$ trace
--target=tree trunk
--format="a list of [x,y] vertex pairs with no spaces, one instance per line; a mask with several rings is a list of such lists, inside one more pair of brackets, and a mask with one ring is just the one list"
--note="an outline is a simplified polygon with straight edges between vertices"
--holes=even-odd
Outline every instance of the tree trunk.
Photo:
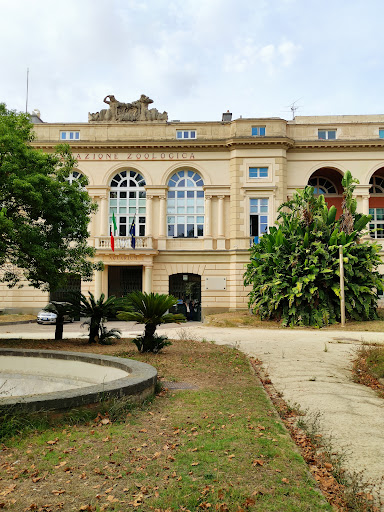
[[145,325],[145,332],[144,334],[145,338],[153,338],[154,335],[156,330],[157,325],[153,323],[149,323]]
[[64,317],[57,315],[56,321],[55,334],[55,340],[62,340],[63,338],[63,331]]
[[99,337],[99,326],[97,325],[91,325],[89,331],[89,343],[98,343]]

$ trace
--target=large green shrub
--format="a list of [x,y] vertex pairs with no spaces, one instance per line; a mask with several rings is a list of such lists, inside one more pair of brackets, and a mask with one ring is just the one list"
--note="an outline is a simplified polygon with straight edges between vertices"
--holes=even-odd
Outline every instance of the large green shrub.
[[253,286],[249,296],[249,307],[263,319],[282,320],[283,325],[309,325],[319,327],[340,321],[340,295],[339,246],[343,245],[344,257],[345,293],[346,316],[350,319],[359,320],[367,320],[376,318],[377,301],[377,291],[383,290],[382,277],[376,269],[381,262],[379,255],[380,245],[369,240],[362,240],[363,231],[372,217],[356,213],[356,200],[352,197],[356,182],[348,171],[342,181],[344,187],[343,214],[336,221],[336,207],[328,208],[322,195],[315,197],[314,188],[309,186],[296,192],[293,199],[280,206],[277,226],[270,228],[270,232],[262,236],[259,243],[250,247],[251,258],[244,276],[244,284]]

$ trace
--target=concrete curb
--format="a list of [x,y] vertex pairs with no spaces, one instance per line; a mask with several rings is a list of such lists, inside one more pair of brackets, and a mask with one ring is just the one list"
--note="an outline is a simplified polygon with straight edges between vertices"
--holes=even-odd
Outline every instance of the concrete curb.
[[37,320],[27,320],[23,321],[7,322],[0,322],[0,326],[20,325],[23,324],[38,323],[35,321]]

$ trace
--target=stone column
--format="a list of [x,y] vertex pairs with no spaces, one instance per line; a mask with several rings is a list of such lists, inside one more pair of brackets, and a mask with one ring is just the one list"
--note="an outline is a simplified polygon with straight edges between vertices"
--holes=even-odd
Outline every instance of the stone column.
[[362,213],[366,215],[370,214],[369,213],[369,195],[363,195],[362,198]]
[[102,285],[103,271],[96,271],[95,274],[95,298],[97,301],[102,292]]
[[216,245],[217,250],[225,250],[226,240],[225,241],[224,219],[224,202],[225,196],[221,195],[223,196],[218,196],[218,235]]
[[99,225],[99,236],[106,236],[109,234],[108,225],[108,210],[107,208],[108,204],[107,197],[107,195],[100,196],[100,209],[99,220],[100,218]]
[[224,237],[224,197],[226,196],[218,196],[218,237]]
[[212,237],[212,196],[210,195],[206,195],[205,198],[205,231],[204,236],[208,238]]
[[163,239],[166,235],[166,197],[167,196],[163,195],[159,197],[160,201],[159,216],[159,237]]
[[152,220],[153,216],[153,196],[147,194],[146,199],[146,234],[147,238],[152,236],[153,224]]
[[144,292],[149,293],[153,292],[152,291],[152,273],[153,267],[149,265],[145,265],[144,268]]

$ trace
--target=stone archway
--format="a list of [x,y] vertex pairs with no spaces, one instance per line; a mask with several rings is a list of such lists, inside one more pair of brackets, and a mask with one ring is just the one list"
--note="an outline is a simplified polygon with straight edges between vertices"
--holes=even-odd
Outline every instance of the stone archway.
[[342,175],[336,168],[324,167],[313,172],[308,181],[308,185],[314,186],[315,191],[315,195],[324,195],[325,201],[327,203],[328,207],[335,206],[337,210],[336,218],[339,218],[342,213],[342,209],[341,207],[343,198]]

